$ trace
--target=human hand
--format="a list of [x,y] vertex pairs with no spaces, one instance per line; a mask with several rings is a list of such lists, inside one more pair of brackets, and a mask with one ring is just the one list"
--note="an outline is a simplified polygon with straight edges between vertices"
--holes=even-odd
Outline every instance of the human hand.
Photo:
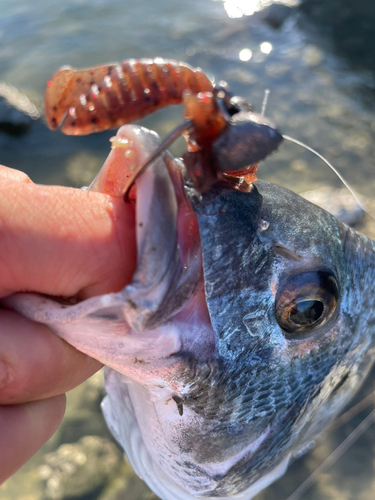
[[[134,270],[136,257],[134,229],[134,205],[126,204],[120,199],[97,193],[62,187],[34,185],[23,172],[0,166],[0,299],[18,291],[31,291],[51,295],[84,298],[119,290],[129,283]],[[52,436],[62,419],[65,407],[65,392],[78,385],[98,370],[101,364],[79,352],[54,334],[44,325],[32,322],[12,311],[0,308],[0,483],[10,476],[39,449],[42,444]]]

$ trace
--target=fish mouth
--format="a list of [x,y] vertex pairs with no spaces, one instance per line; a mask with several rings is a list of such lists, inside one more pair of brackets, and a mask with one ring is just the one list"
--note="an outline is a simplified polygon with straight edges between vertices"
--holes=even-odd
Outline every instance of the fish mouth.
[[[184,192],[183,173],[183,164],[166,152],[162,156],[155,160],[143,174],[136,180],[133,198],[135,202],[137,254],[137,266],[131,282],[122,292],[128,304],[127,311],[127,319],[131,328],[140,332],[157,328],[183,309],[203,286],[202,263],[202,255],[198,224],[195,214]],[[122,196],[123,185],[138,167],[134,165],[132,171],[127,159],[132,157],[139,166],[153,153],[161,142],[157,134],[141,126],[128,125],[120,128],[115,138],[112,139],[112,153],[89,189],[104,191],[109,178],[115,173],[117,185],[111,187],[117,196]],[[114,164],[116,170],[111,173]]]
[[[130,360],[147,358],[154,363],[158,360],[162,363],[185,348],[197,332],[197,325],[203,322],[212,339],[212,329],[203,291],[202,255],[198,226],[195,215],[184,193],[181,163],[165,151],[137,180],[135,202],[136,221],[137,265],[131,281],[119,292],[89,298],[73,304],[66,304],[54,297],[43,297],[36,294],[17,294],[9,299],[9,306],[32,320],[47,324],[54,332],[81,351],[122,373],[128,373]],[[121,198],[128,180],[133,174],[132,170],[143,163],[160,144],[160,139],[156,133],[140,126],[127,125],[120,128],[112,142],[112,150],[102,168],[88,189]]]

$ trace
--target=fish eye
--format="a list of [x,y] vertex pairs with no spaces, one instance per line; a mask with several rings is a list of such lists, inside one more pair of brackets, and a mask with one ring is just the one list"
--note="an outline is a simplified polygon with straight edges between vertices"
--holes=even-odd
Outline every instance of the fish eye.
[[278,292],[276,303],[276,319],[288,339],[299,339],[323,326],[331,317],[336,309],[339,296],[339,288],[336,280],[331,273],[324,271],[311,271],[300,273],[289,278],[282,288]]

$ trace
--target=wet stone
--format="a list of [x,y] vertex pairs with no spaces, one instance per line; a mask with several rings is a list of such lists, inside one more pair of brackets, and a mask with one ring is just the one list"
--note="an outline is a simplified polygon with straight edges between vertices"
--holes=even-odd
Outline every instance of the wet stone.
[[237,82],[242,84],[251,85],[255,84],[257,82],[257,78],[255,74],[252,72],[248,70],[239,68],[235,68],[237,69],[232,70],[225,75],[226,79],[231,81],[232,82]]
[[129,499],[140,500],[157,500],[159,499],[138,476],[136,476],[128,460],[125,458],[116,476],[101,493],[97,500],[125,500]]
[[119,467],[122,454],[114,444],[98,436],[85,436],[76,443],[62,445],[54,452],[47,454],[44,458],[44,462],[38,469],[40,479],[44,485],[44,494],[46,499],[57,500],[62,500],[70,498],[78,498],[87,494],[99,493],[116,473]]
[[98,435],[107,439],[111,439],[111,435],[104,420],[100,406],[105,394],[103,383],[103,371],[100,370],[83,384],[68,393],[67,408],[64,419],[54,438],[57,440],[57,444],[76,442],[83,435]]
[[298,159],[297,159],[293,161],[290,166],[293,171],[299,172],[303,172],[308,173],[308,165],[305,161]]
[[281,28],[285,22],[290,16],[294,10],[292,8],[286,5],[278,4],[271,4],[270,6],[264,9],[260,13],[260,17],[270,26],[275,29]]
[[308,45],[310,46],[305,47],[303,54],[303,60],[305,64],[311,67],[314,66],[318,66],[322,61],[324,57],[323,53],[321,52],[319,48],[313,45]]

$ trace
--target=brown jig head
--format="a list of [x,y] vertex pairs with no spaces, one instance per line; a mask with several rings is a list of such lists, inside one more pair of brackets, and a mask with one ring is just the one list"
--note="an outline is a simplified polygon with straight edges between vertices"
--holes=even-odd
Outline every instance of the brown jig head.
[[182,155],[188,177],[198,191],[203,192],[221,179],[245,178],[248,185],[255,181],[257,164],[278,148],[282,140],[282,135],[265,117],[254,112],[250,105],[240,97],[231,97],[225,87],[214,87],[206,75],[199,69],[195,69],[185,63],[157,58],[156,59],[126,60],[121,64],[114,64],[79,70],[68,67],[61,68],[46,85],[45,106],[48,125],[53,129],[60,127],[65,134],[82,135],[114,128],[130,123],[169,105],[184,103],[186,121],[173,131],[130,179],[124,191],[124,198],[128,199],[130,189],[137,177],[181,134],[186,138],[188,152]]

